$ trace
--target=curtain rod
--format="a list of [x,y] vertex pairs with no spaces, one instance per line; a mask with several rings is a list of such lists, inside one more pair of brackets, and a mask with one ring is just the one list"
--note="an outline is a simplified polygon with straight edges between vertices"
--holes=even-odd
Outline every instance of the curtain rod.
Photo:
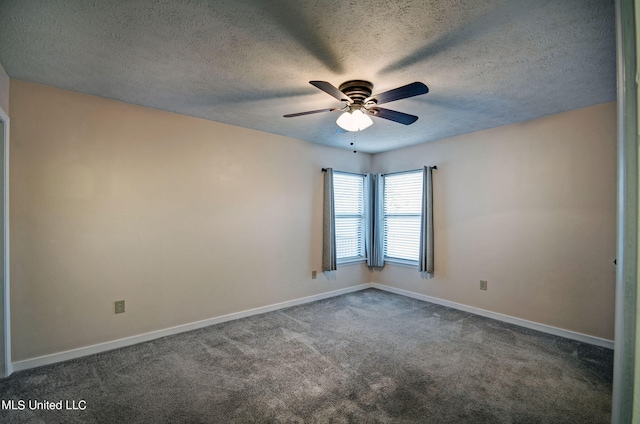
[[[411,170],[392,172],[382,174],[383,176],[386,175],[402,174],[406,173],[410,173],[415,172],[422,171],[422,169],[413,169],[415,170]],[[430,166],[429,168],[433,169],[431,170],[436,170],[438,169],[437,166]]]
[[[334,172],[345,174],[358,175],[362,176],[365,173],[358,173],[342,171],[335,171],[334,169]],[[322,172],[326,172],[327,170],[327,168],[322,168]]]
[[[431,166],[430,168],[434,170],[436,170],[439,168],[436,166]],[[409,172],[418,171],[421,169],[416,169],[418,170],[408,171],[399,171],[402,172]],[[327,170],[327,168],[321,168],[322,172],[326,172]],[[350,172],[338,171],[337,172],[349,173]],[[359,174],[357,173],[351,173],[354,174]]]

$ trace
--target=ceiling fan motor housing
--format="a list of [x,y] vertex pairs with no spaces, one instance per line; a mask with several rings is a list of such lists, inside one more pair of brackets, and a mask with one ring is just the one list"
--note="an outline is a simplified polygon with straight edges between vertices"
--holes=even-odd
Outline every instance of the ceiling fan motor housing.
[[361,80],[350,80],[340,85],[339,90],[353,100],[355,104],[363,104],[364,100],[371,96],[373,84],[367,81]]

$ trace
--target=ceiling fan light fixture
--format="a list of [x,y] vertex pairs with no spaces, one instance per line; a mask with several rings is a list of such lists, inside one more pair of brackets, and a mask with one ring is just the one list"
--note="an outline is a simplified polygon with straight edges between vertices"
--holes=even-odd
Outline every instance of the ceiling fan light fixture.
[[367,128],[373,124],[373,122],[369,116],[364,113],[359,109],[354,110],[345,112],[338,118],[336,122],[338,126],[347,131],[361,131]]

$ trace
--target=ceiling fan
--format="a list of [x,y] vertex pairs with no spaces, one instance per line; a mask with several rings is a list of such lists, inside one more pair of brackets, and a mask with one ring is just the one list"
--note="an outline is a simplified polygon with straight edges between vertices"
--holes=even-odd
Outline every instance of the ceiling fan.
[[348,131],[361,131],[373,123],[369,116],[373,116],[386,119],[406,125],[414,123],[419,117],[413,115],[378,107],[379,104],[387,103],[428,93],[428,87],[420,82],[415,82],[381,93],[372,95],[373,84],[367,81],[359,80],[352,80],[342,83],[338,89],[326,81],[310,81],[311,84],[346,104],[340,108],[330,108],[284,115],[287,118],[325,112],[341,111],[345,112],[340,116],[336,122],[340,127]]

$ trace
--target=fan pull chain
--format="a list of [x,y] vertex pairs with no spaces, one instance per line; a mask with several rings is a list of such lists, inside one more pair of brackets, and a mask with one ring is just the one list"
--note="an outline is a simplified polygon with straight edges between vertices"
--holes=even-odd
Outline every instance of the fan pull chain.
[[357,153],[357,132],[353,132],[352,135],[352,143],[351,141],[350,145],[353,146],[353,153]]

